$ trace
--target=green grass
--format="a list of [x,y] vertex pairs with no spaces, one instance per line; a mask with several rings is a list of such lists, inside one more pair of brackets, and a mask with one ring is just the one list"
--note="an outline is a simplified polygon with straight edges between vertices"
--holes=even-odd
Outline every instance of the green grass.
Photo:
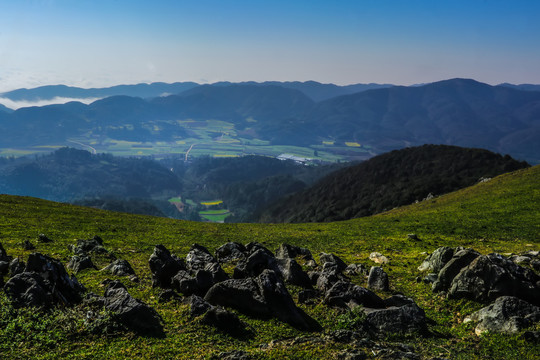
[[[131,294],[153,306],[165,320],[166,338],[156,339],[124,335],[109,337],[88,334],[77,313],[78,309],[42,313],[26,310],[15,311],[8,304],[4,295],[0,292],[0,357],[19,359],[76,359],[164,359],[173,358],[188,359],[207,358],[222,351],[245,350],[258,358],[333,359],[346,345],[307,342],[266,348],[260,346],[275,339],[285,339],[298,336],[310,336],[276,320],[262,321],[241,315],[242,320],[255,330],[254,338],[245,340],[232,338],[189,319],[187,305],[173,303],[157,304],[158,290],[151,287],[148,259],[155,244],[162,244],[179,256],[185,256],[192,242],[202,244],[212,251],[227,241],[249,242],[257,240],[273,250],[283,242],[308,247],[315,254],[321,251],[336,253],[349,263],[358,262],[373,266],[368,257],[371,252],[378,251],[389,257],[390,263],[385,268],[390,278],[391,290],[412,297],[433,321],[429,326],[434,336],[425,337],[414,336],[396,341],[413,345],[416,352],[427,358],[438,356],[454,359],[519,359],[538,359],[540,345],[525,342],[518,336],[504,336],[493,334],[477,337],[471,324],[461,324],[464,317],[483,306],[477,303],[463,300],[449,300],[432,293],[429,285],[416,282],[417,268],[426,254],[443,245],[472,247],[481,252],[515,253],[540,249],[540,166],[504,175],[461,191],[371,217],[336,223],[312,224],[223,224],[188,222],[162,218],[116,213],[23,197],[0,195],[0,241],[10,255],[26,258],[30,254],[19,245],[25,238],[34,241],[39,233],[46,233],[54,242],[46,244],[36,243],[38,251],[68,262],[70,254],[66,247],[79,238],[88,238],[99,234],[104,240],[104,245],[118,257],[128,259],[141,279],[140,283],[125,281]],[[353,320],[343,318],[340,313],[321,305],[302,307],[328,329],[336,329]],[[103,272],[82,271],[77,277],[90,291],[103,294],[100,282],[109,276]],[[416,233],[421,240],[414,241],[407,238],[408,233]],[[357,283],[365,286],[365,278],[354,278]]]

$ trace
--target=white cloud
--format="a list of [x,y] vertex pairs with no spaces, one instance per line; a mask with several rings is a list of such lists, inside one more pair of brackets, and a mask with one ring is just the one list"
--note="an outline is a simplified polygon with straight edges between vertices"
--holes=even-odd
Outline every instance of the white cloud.
[[43,106],[57,104],[63,104],[69,102],[75,101],[80,102],[85,104],[89,104],[97,100],[99,100],[102,98],[72,98],[60,97],[56,97],[48,100],[43,100],[29,101],[25,100],[19,101],[14,101],[10,99],[6,98],[0,98],[0,104],[1,104],[11,109],[16,110],[20,108],[36,106]]

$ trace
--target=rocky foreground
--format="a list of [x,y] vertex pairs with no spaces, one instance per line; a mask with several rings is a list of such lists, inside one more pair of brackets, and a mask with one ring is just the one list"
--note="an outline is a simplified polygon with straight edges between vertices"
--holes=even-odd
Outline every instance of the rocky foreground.
[[[338,342],[350,344],[350,350],[338,354],[341,359],[363,359],[374,354],[380,358],[421,358],[402,343],[382,343],[385,336],[415,334],[430,336],[424,311],[411,298],[390,292],[390,280],[383,267],[389,260],[382,254],[372,253],[369,258],[380,266],[368,267],[362,264],[347,264],[336,255],[321,253],[316,260],[308,249],[283,243],[274,253],[259,243],[242,244],[231,242],[223,245],[212,254],[202,246],[194,244],[184,259],[180,258],[161,245],[156,245],[148,263],[154,287],[161,288],[159,302],[174,301],[188,303],[192,320],[214,327],[219,331],[238,338],[249,338],[257,330],[247,326],[236,313],[260,319],[276,319],[308,333],[306,337],[274,341],[263,346],[269,347],[288,342]],[[428,256],[417,269],[425,274],[417,280],[432,283],[433,291],[454,298],[464,298],[486,304],[484,308],[468,316],[464,321],[476,323],[475,333],[491,332],[516,333],[540,323],[540,260],[538,250],[511,257],[496,254],[483,255],[472,249],[441,247]],[[8,255],[0,244],[0,285],[14,308],[33,307],[42,310],[83,306],[88,319],[102,335],[112,330],[133,332],[141,336],[165,337],[166,331],[158,311],[130,295],[125,285],[119,280],[105,280],[103,296],[86,291],[75,275],[70,275],[60,261],[40,253],[31,253],[26,262]],[[103,240],[97,237],[79,241],[70,247],[73,256],[66,266],[73,272],[98,270],[91,258],[95,256],[106,257],[111,263],[101,270],[135,283],[140,280],[127,260],[117,259],[104,247]],[[336,331],[326,331],[320,323],[296,304],[308,306],[323,304],[349,314],[350,328]],[[235,352],[220,355],[229,359],[249,359],[248,353]],[[366,288],[356,284],[350,278],[363,275],[368,279]],[[540,336],[537,331],[529,331],[524,334],[528,341],[538,342]],[[42,234],[38,241],[45,243],[51,240]],[[295,287],[297,296],[291,296],[290,285]],[[25,248],[32,250],[32,244],[26,241]],[[103,309],[113,316],[103,315]],[[364,352],[367,347],[373,354]],[[388,294],[384,298],[377,294]]]

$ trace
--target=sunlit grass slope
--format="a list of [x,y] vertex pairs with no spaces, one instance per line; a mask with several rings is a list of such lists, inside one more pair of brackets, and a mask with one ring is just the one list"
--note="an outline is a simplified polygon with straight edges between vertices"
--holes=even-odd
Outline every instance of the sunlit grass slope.
[[[32,311],[15,311],[8,306],[4,295],[0,292],[0,358],[75,358],[79,359],[120,358],[166,359],[171,358],[206,358],[213,354],[238,349],[247,351],[257,358],[334,358],[346,345],[308,342],[285,346],[259,347],[272,340],[308,335],[275,320],[262,321],[240,316],[256,331],[252,339],[235,339],[189,319],[187,306],[177,303],[157,304],[158,290],[151,287],[148,259],[155,244],[162,244],[180,256],[185,256],[191,244],[200,243],[212,251],[227,241],[249,242],[257,240],[273,250],[282,242],[308,247],[315,254],[321,251],[336,253],[349,263],[358,262],[373,266],[368,257],[371,252],[378,251],[389,257],[390,263],[385,268],[389,275],[392,290],[414,298],[433,322],[430,326],[433,337],[413,337],[397,340],[411,345],[424,357],[439,356],[450,358],[537,358],[540,346],[527,343],[518,336],[489,335],[479,338],[474,335],[472,324],[461,324],[462,318],[483,305],[463,300],[448,300],[432,293],[429,285],[415,281],[419,274],[416,269],[425,255],[440,246],[468,246],[482,252],[516,253],[540,248],[540,165],[501,176],[466,189],[427,201],[396,209],[376,216],[343,222],[316,224],[217,224],[189,222],[103,211],[29,198],[0,195],[0,241],[10,255],[26,258],[30,252],[22,249],[20,243],[28,238],[37,246],[37,251],[60,259],[66,264],[70,256],[67,246],[79,238],[102,237],[106,248],[114,252],[117,257],[129,260],[142,281],[134,284],[123,278],[131,294],[153,306],[163,316],[167,335],[164,340],[124,335],[108,337],[87,334],[81,321],[69,312],[36,313]],[[303,307],[329,331],[339,328],[339,313],[322,305]],[[110,275],[97,271],[83,271],[76,276],[88,289],[102,295],[104,290],[98,284]],[[55,241],[42,245],[35,240],[41,232]],[[408,240],[408,233],[416,233],[420,240]],[[365,279],[356,278],[356,282],[365,286]]]

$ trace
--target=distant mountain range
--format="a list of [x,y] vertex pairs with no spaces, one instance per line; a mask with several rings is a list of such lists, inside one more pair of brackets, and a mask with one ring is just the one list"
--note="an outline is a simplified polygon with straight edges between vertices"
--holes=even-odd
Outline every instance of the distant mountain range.
[[344,220],[371,215],[422,200],[432,195],[440,195],[473,185],[483,178],[490,178],[503,173],[527,167],[527,163],[517,161],[508,156],[503,156],[484,150],[441,145],[426,145],[422,146],[397,150],[370,159],[357,165],[351,166],[329,174],[311,187],[282,200],[271,206],[262,213],[260,221],[273,223],[286,222],[326,222]]
[[[404,147],[430,143],[484,148],[536,163],[540,163],[540,91],[521,90],[504,85],[493,86],[466,79],[452,79],[421,86],[411,87],[374,85],[382,88],[366,90],[359,85],[347,87],[315,83],[261,83],[199,85],[192,83],[180,83],[168,85],[177,89],[186,88],[176,95],[143,98],[126,96],[111,96],[88,105],[76,102],[39,107],[23,108],[12,112],[0,111],[0,142],[5,146],[42,145],[52,141],[60,142],[75,137],[102,135],[121,140],[156,141],[176,140],[188,136],[188,131],[179,124],[178,120],[221,120],[233,123],[236,130],[259,139],[267,140],[274,144],[313,145],[328,139],[337,142],[353,141],[369,145],[376,154]],[[172,90],[166,85],[139,85],[156,92]],[[355,93],[336,96],[330,95],[350,91]],[[59,87],[67,91],[72,88]]]

